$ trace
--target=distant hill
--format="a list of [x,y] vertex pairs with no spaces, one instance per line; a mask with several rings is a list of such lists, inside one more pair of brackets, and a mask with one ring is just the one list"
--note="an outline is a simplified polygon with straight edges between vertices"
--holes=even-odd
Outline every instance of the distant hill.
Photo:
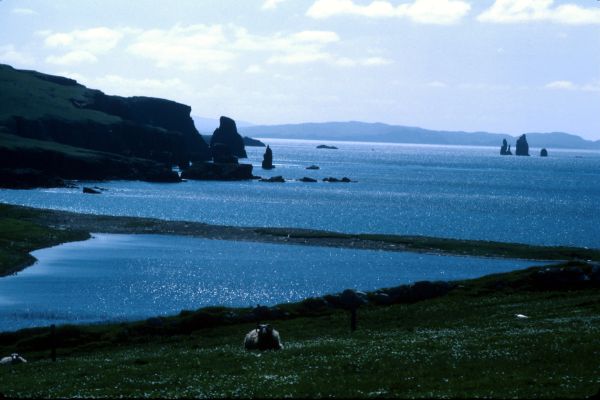
[[[242,127],[240,133],[253,137],[293,139],[347,141],[355,141],[424,144],[490,146],[500,146],[504,138],[514,146],[516,139],[512,135],[484,132],[442,131],[431,130],[415,127],[389,125],[381,123],[369,123],[353,121],[349,122],[309,123],[297,124]],[[559,132],[551,133],[526,133],[530,146],[536,147],[584,149],[600,149],[600,141],[593,141],[585,140],[578,136]]]

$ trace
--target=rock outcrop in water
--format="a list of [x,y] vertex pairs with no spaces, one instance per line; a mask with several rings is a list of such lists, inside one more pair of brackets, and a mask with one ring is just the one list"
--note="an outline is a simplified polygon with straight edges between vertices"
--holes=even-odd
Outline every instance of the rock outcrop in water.
[[273,176],[275,177],[267,178],[263,178],[259,180],[260,182],[275,183],[285,183],[285,179],[281,176]]
[[529,156],[529,146],[525,134],[524,134],[519,137],[519,138],[516,143],[516,155],[519,156]]
[[232,154],[228,146],[222,143],[215,143],[211,148],[213,160],[214,163],[229,164],[238,164],[239,162],[237,157]]
[[511,149],[509,144],[508,144],[506,139],[503,139],[503,142],[500,150],[500,154],[503,155],[512,155]]
[[211,180],[215,181],[220,180],[231,181],[246,180],[250,180],[254,178],[252,171],[254,167],[250,164],[224,163],[207,163],[198,163],[193,165],[189,168],[182,172],[181,178],[193,180]]
[[214,132],[211,139],[211,148],[214,148],[215,145],[219,143],[226,145],[228,147],[231,154],[239,158],[247,158],[247,153],[246,153],[243,140],[237,130],[236,124],[234,120],[230,118],[222,116],[220,119],[220,126]]
[[263,156],[262,167],[264,169],[269,170],[274,168],[273,161],[273,155],[272,151],[268,145],[267,144],[266,150]]
[[547,149],[543,148],[542,148],[540,152],[540,156],[543,157],[548,157],[548,153]]

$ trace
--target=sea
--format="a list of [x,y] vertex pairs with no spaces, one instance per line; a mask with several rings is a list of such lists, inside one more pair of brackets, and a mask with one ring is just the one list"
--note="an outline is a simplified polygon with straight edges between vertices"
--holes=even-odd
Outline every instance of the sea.
[[[135,216],[175,220],[197,221],[211,224],[259,227],[293,227],[355,233],[381,233],[600,248],[600,152],[550,149],[548,158],[539,157],[539,149],[531,148],[531,157],[500,156],[498,148],[262,139],[272,147],[276,169],[267,171],[260,169],[264,148],[248,147],[248,162],[253,163],[255,176],[284,176],[286,183],[190,181],[176,184],[162,184],[132,181],[78,182],[78,188],[19,190],[0,190],[0,202],[5,203],[96,214]],[[113,235],[98,233],[89,241],[69,243],[32,253],[39,262],[13,276],[0,278],[0,332],[53,324],[103,323],[177,314],[180,310],[216,305],[247,307],[279,304],[341,291],[345,289],[372,290],[425,280],[457,280],[529,267],[541,263],[518,260],[481,258],[227,241],[155,235]],[[104,189],[100,195],[83,194],[81,186],[97,186]],[[350,178],[350,183],[322,182],[325,177]],[[303,176],[319,180],[315,183],[299,182]],[[322,144],[338,147],[334,149],[316,149]],[[319,170],[305,169],[316,164]]]
[[[282,175],[286,183],[190,181],[178,184],[161,184],[129,181],[83,182],[75,189],[0,190],[0,202],[86,213],[148,217],[173,220],[199,221],[211,224],[262,227],[294,227],[356,233],[380,233],[428,236],[548,245],[562,245],[600,248],[600,151],[549,149],[549,158],[539,158],[539,149],[531,148],[532,157],[499,156],[499,148],[288,140],[262,139],[273,148],[275,169],[266,172],[260,168],[264,148],[248,147],[248,161],[254,165],[254,174],[266,177]],[[108,189],[99,196],[83,194],[81,188],[85,185]],[[325,177],[350,178],[355,183],[330,183],[321,181]],[[319,183],[305,183],[296,181],[304,176],[318,179]],[[338,150],[316,149],[319,144],[334,145]],[[320,166],[319,170],[306,170],[311,165]]]

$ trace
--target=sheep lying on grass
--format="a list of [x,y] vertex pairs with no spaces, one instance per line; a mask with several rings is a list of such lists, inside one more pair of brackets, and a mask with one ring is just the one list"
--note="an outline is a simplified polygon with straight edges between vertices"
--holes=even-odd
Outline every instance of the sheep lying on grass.
[[11,365],[23,363],[26,363],[27,361],[17,353],[12,353],[11,356],[4,357],[0,359],[0,365]]
[[278,350],[283,349],[283,345],[281,344],[279,332],[270,325],[266,324],[259,324],[256,329],[254,329],[245,336],[244,345],[246,350],[258,350],[262,351],[267,350]]

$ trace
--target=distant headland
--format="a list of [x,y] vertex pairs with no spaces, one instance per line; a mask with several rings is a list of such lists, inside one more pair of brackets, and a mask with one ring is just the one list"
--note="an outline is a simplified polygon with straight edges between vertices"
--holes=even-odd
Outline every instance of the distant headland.
[[[439,131],[415,127],[350,121],[344,122],[308,123],[277,125],[246,125],[240,128],[240,132],[244,135],[262,138],[295,139],[394,143],[479,146],[486,146],[497,147],[503,139],[514,143],[518,137],[500,133],[451,131]],[[560,132],[542,133],[525,132],[532,147],[537,148],[543,147],[573,149],[600,150],[600,141],[591,141],[572,134]]]

